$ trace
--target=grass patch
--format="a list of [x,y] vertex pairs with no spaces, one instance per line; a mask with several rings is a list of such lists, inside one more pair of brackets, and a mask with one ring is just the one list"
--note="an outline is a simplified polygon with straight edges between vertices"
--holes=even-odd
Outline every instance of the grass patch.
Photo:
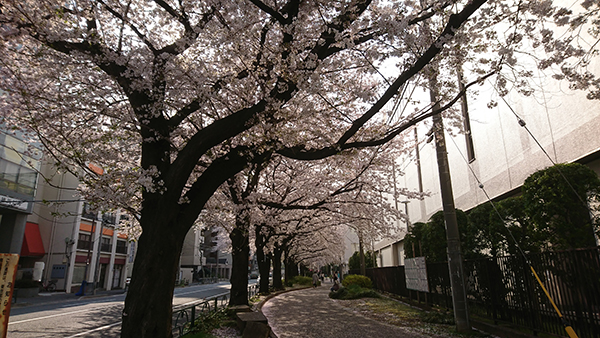
[[192,333],[188,333],[181,337],[183,338],[215,338],[215,336],[209,333],[203,332],[194,332]]
[[186,334],[182,337],[189,338],[210,338],[215,337],[210,333],[214,330],[223,327],[235,327],[237,324],[235,319],[228,315],[228,308],[222,308],[215,311],[201,313],[196,320],[192,329]]
[[420,315],[420,318],[422,322],[437,324],[454,325],[455,323],[454,317],[452,313],[444,313],[436,311],[430,311],[426,312],[422,312]]
[[259,303],[264,297],[262,297],[259,295],[255,295],[249,299],[249,303],[252,308],[252,305]]
[[467,334],[457,333],[454,325],[449,323],[454,321],[452,313],[446,313],[434,311],[429,312],[425,312],[405,304],[389,298],[382,297],[380,298],[367,298],[351,300],[341,300],[339,304],[372,319],[389,324],[404,327],[410,330],[433,337],[468,337],[489,338],[493,336],[476,331]]

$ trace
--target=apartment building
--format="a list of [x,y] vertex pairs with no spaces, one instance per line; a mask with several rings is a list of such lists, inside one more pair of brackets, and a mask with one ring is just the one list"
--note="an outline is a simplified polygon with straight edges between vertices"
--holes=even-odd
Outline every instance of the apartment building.
[[37,172],[41,167],[42,152],[39,145],[29,143],[24,140],[25,136],[18,132],[9,132],[5,126],[0,125],[0,253],[8,253],[19,254],[23,251],[23,257],[27,259],[33,259],[44,255],[44,248],[40,246],[40,231],[34,226],[26,226],[28,215],[32,212],[38,177]]
[[80,198],[76,189],[79,183],[76,177],[69,173],[57,171],[52,162],[44,160],[40,172],[41,177],[32,212],[27,218],[26,235],[30,228],[39,229],[39,237],[44,253],[33,260],[25,261],[23,250],[19,276],[37,267],[43,266],[42,280],[57,280],[57,289],[76,293],[84,280],[89,283],[95,282],[97,288],[108,290],[125,287],[126,275],[130,274],[134,252],[128,251],[132,245],[125,234],[118,232],[119,221],[127,216],[116,211],[108,212],[100,212],[92,209],[89,204]]

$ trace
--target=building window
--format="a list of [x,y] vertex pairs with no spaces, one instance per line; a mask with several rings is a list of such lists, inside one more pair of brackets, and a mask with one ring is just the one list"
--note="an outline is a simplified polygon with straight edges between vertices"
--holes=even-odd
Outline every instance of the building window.
[[88,202],[84,202],[83,208],[82,217],[89,219],[93,219],[91,220],[97,219],[97,212],[93,210],[91,206]]
[[419,142],[418,137],[417,128],[414,128],[415,151],[415,161],[417,168],[417,176],[418,182],[419,192],[423,193],[423,184],[421,166],[420,155],[419,146]]
[[0,159],[0,187],[10,190],[28,195],[33,195],[36,186],[37,174],[34,170],[24,167],[3,159]]
[[[463,118],[463,126],[465,134],[466,150],[469,163],[473,162],[475,160],[475,156],[473,140],[471,130],[467,99],[466,92],[465,92],[461,99],[461,107]],[[459,69],[457,73],[458,77],[459,90],[464,91],[465,87],[463,83],[462,71]]]
[[127,252],[127,242],[123,240],[117,240],[116,247],[116,253],[126,254]]
[[104,222],[113,225],[116,223],[116,215],[113,213],[104,213],[102,216],[103,223]]
[[76,265],[74,268],[73,272],[72,283],[74,284],[78,284],[82,282],[85,278],[85,274],[86,266],[84,265]]
[[102,238],[101,243],[101,251],[104,252],[111,252],[111,247],[112,249],[111,243],[111,239],[109,238]]
[[77,249],[90,250],[91,248],[91,235],[89,234],[80,233],[77,245]]

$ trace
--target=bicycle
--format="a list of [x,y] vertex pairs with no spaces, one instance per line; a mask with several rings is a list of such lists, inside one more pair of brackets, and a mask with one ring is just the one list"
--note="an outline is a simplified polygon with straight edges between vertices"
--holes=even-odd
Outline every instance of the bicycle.
[[55,291],[57,282],[57,280],[55,279],[48,281],[42,285],[43,290],[46,291]]

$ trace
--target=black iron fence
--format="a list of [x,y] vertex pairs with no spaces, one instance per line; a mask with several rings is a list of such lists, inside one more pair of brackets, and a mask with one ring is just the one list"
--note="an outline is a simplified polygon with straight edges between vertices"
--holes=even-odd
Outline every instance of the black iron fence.
[[[522,256],[505,256],[503,257],[465,261],[463,266],[470,314],[493,320],[496,324],[508,323],[529,329],[534,334],[544,332],[562,336],[566,336],[563,326],[555,310],[535,279],[529,266]],[[600,247],[589,249],[582,249],[529,255],[528,258],[564,317],[568,320],[580,338],[600,338]],[[452,308],[451,289],[447,263],[427,263],[429,293],[407,290],[403,266],[367,269],[367,275],[372,279],[375,288],[433,306]]]
[[[197,318],[203,313],[215,311],[228,306],[230,295],[228,292],[223,294],[217,295],[201,301],[191,304],[174,308],[173,312],[172,333],[174,337],[180,337],[191,331],[194,327]],[[248,285],[248,298],[251,298],[255,296],[259,293],[258,284]]]

